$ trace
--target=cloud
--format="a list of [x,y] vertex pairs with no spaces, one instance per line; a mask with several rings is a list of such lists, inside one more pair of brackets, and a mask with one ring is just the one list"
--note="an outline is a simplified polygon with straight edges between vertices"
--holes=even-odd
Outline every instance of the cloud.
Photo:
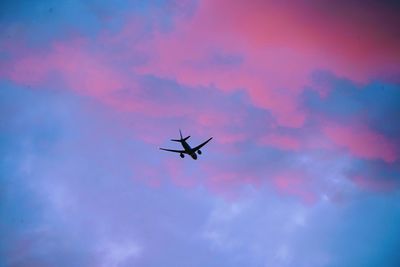
[[305,175],[293,172],[292,173],[282,173],[276,176],[273,180],[273,182],[276,187],[278,192],[285,194],[293,195],[297,196],[302,199],[306,203],[313,203],[317,200],[315,194],[310,187],[309,183],[310,183]]
[[[214,250],[231,255],[232,265],[248,264],[252,266],[262,265],[287,266],[327,266],[335,264],[341,265],[367,262],[364,252],[352,251],[352,247],[356,245],[365,249],[375,247],[365,240],[386,243],[376,231],[384,230],[377,227],[382,221],[387,222],[391,230],[387,229],[389,234],[395,225],[393,216],[397,209],[393,205],[390,215],[381,210],[378,214],[383,215],[382,220],[374,220],[375,216],[368,215],[371,208],[377,211],[388,203],[379,197],[358,200],[347,204],[346,207],[330,203],[322,203],[313,206],[301,205],[288,199],[275,202],[276,193],[264,191],[253,192],[252,198],[241,200],[228,204],[216,203],[203,230],[203,238],[208,241]],[[380,262],[386,262],[390,265],[393,259],[393,253],[385,250],[384,254],[389,258],[384,258],[381,251],[373,251],[374,258]],[[371,219],[360,228],[358,224],[359,216]],[[351,241],[343,233],[351,234]],[[324,238],[327,236],[336,236],[341,238]],[[367,202],[372,206],[362,208]],[[342,216],[347,216],[345,221]],[[341,256],[337,258],[339,252]]]
[[101,266],[108,266],[113,267],[122,266],[126,262],[133,258],[139,257],[141,253],[142,248],[138,245],[132,242],[112,243],[108,242],[99,246],[99,255],[102,255],[104,259],[101,264]]
[[364,126],[343,126],[335,124],[329,124],[324,127],[323,131],[336,145],[345,147],[353,154],[357,157],[372,159],[380,158],[389,163],[395,162],[398,158],[395,147],[395,143],[384,136],[371,130]]
[[[175,28],[167,32],[155,32],[153,37],[146,41],[143,50],[151,57],[143,66],[136,68],[142,73],[148,73],[176,80],[180,83],[189,86],[195,86],[213,84],[221,90],[235,90],[239,88],[245,88],[256,106],[268,109],[274,114],[279,124],[286,126],[298,127],[304,124],[306,115],[298,101],[298,97],[304,86],[310,84],[310,77],[313,71],[320,69],[326,69],[336,74],[360,82],[368,82],[372,74],[387,71],[399,72],[393,59],[400,56],[391,44],[396,42],[394,27],[389,23],[385,24],[379,14],[376,18],[372,13],[373,7],[384,8],[384,13],[394,20],[395,16],[391,10],[379,5],[374,5],[358,10],[357,24],[348,20],[339,10],[349,12],[345,4],[332,5],[333,9],[327,9],[319,4],[307,5],[303,2],[295,4],[279,3],[272,1],[256,1],[251,5],[241,1],[235,3],[203,1],[193,16],[184,20],[176,19]],[[239,62],[217,64],[210,60],[216,53],[241,58]],[[365,23],[375,25],[372,33],[363,31]],[[389,28],[382,32],[381,28]],[[382,38],[388,41],[382,43]]]
[[[111,5],[103,1],[72,1],[66,5],[48,1],[27,6],[22,2],[3,4],[0,32],[0,128],[1,132],[0,197],[1,236],[5,240],[0,246],[0,265],[31,266],[211,266],[364,266],[373,262],[382,266],[397,266],[398,229],[399,149],[398,27],[398,5],[391,1],[288,2],[274,1],[191,1],[159,1],[129,3],[119,0]],[[214,136],[197,161],[182,159],[176,154],[159,151],[159,146],[175,148],[168,140],[177,136],[181,128],[192,146]]]
[[299,140],[293,137],[287,136],[280,134],[269,134],[265,136],[264,136],[260,142],[263,145],[267,145],[282,149],[288,150],[292,150],[296,151],[300,148],[300,144]]

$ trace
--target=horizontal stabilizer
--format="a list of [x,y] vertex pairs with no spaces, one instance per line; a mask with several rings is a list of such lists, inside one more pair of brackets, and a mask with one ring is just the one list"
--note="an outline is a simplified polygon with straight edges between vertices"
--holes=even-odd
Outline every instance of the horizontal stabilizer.
[[183,139],[185,141],[191,137],[189,136],[188,136]]
[[171,141],[177,142],[181,142],[181,140],[175,139],[171,139]]

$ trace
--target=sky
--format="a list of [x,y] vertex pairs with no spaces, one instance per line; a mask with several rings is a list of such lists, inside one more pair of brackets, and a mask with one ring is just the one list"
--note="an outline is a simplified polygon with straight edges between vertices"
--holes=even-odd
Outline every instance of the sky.
[[[400,6],[397,1],[359,0],[300,0],[296,1],[260,0],[160,0],[138,1],[75,0],[63,1],[52,0],[30,1],[1,1],[0,9],[0,267],[39,267],[212,266],[301,267],[400,266],[400,53]],[[179,144],[168,140],[179,138],[179,128],[193,147],[213,136],[196,161],[158,148],[180,149]]]

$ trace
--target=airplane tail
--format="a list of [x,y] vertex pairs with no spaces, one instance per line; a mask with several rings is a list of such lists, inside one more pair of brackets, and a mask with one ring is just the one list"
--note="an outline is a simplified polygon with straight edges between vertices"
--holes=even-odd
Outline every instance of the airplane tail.
[[190,138],[190,136],[188,136],[184,138],[183,138],[181,130],[179,128],[180,138],[181,139],[171,139],[171,141],[178,142],[186,141],[186,140]]

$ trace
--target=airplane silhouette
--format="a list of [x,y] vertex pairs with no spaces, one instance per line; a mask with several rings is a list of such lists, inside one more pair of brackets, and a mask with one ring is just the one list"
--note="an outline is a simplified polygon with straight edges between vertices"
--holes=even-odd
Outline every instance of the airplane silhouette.
[[209,142],[213,137],[209,138],[208,140],[201,144],[193,148],[191,148],[189,144],[185,141],[190,138],[190,136],[184,137],[183,139],[181,130],[179,130],[180,134],[180,139],[171,139],[171,141],[178,142],[180,142],[184,149],[185,150],[177,150],[161,148],[159,149],[166,151],[180,153],[180,157],[183,158],[184,158],[184,154],[188,154],[189,155],[195,160],[197,159],[197,156],[196,151],[200,156],[202,153],[200,149],[201,148]]

